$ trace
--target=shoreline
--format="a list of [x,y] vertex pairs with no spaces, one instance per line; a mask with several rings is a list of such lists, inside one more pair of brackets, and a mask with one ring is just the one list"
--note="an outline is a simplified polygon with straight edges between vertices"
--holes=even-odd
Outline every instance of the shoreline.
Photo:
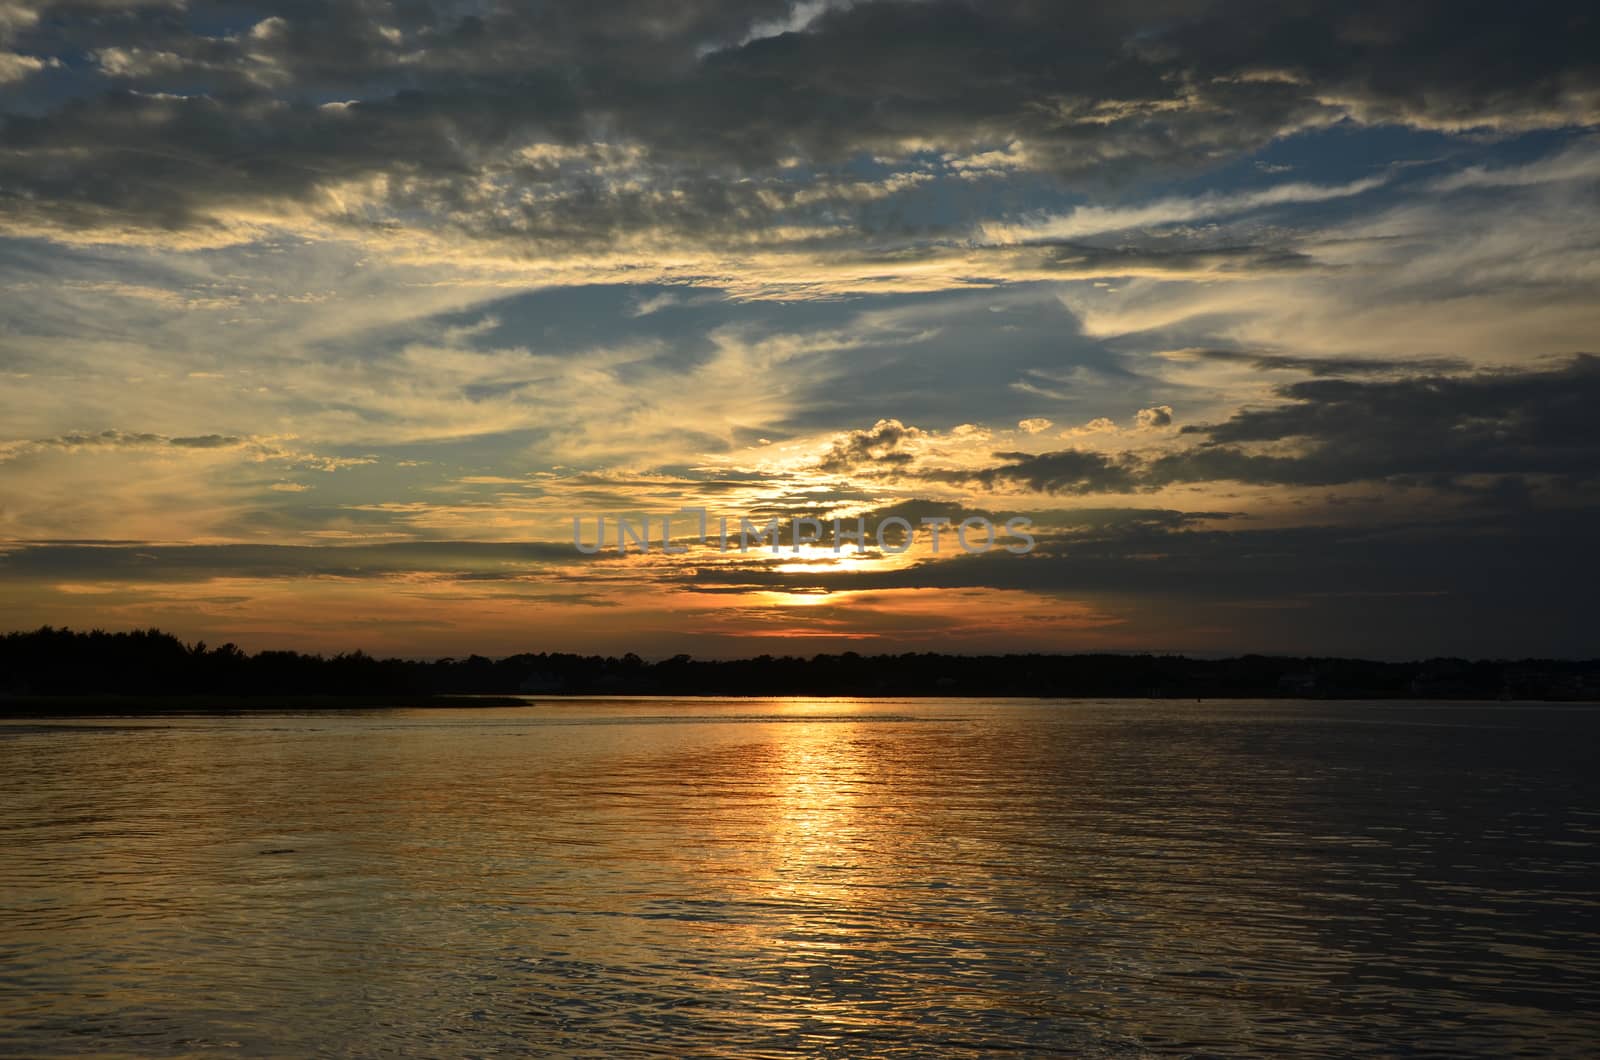
[[471,707],[505,707],[525,705],[524,698],[505,695],[384,695],[362,694],[291,695],[185,694],[171,696],[149,695],[81,695],[0,697],[0,719],[71,716],[124,715],[140,716],[261,712],[276,711],[342,711],[411,708],[457,709]]
[[1345,703],[1378,702],[1454,705],[1600,706],[1600,700],[1575,698],[1439,696],[1398,696],[1393,694],[1299,695],[1207,695],[1069,694],[1052,695],[980,694],[947,694],[904,692],[822,693],[790,692],[758,693],[702,692],[641,693],[592,691],[568,693],[392,695],[356,694],[292,695],[97,695],[0,697],[0,720],[23,720],[33,718],[110,716],[166,716],[300,712],[345,712],[404,709],[462,709],[527,707],[554,701],[658,700],[696,699],[737,701],[799,698],[837,700],[943,700],[956,699],[1045,701],[1073,700],[1163,704],[1233,702]]

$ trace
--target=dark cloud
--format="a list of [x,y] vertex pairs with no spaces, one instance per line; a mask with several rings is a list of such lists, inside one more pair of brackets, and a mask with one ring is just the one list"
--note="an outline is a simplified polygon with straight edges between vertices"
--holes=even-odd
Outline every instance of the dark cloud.
[[1185,358],[1243,364],[1262,371],[1294,371],[1317,377],[1330,376],[1414,374],[1421,372],[1438,373],[1461,372],[1467,367],[1466,362],[1456,358],[1426,357],[1395,359],[1364,357],[1303,357],[1245,350],[1215,349],[1184,350]]
[[681,583],[703,591],[722,588],[842,592],[919,588],[1012,590],[1086,601],[1115,614],[1140,643],[1181,649],[1203,647],[1206,630],[1230,646],[1249,644],[1253,650],[1383,657],[1459,654],[1487,656],[1550,655],[1592,658],[1596,649],[1589,595],[1572,587],[1596,584],[1600,571],[1591,543],[1600,532],[1600,509],[1592,508],[1418,518],[1367,526],[1252,527],[1236,519],[1218,526],[1216,514],[1105,508],[1091,513],[1034,513],[1038,546],[1032,554],[957,554],[898,569],[793,571],[774,567],[700,568],[680,574]]
[[1160,429],[1172,425],[1174,416],[1173,408],[1169,405],[1159,405],[1138,410],[1136,417],[1136,425],[1143,429]]
[[1215,246],[1125,246],[1105,247],[1072,243],[1068,244],[1042,244],[1049,248],[1037,266],[1045,271],[1112,276],[1123,274],[1208,271],[1224,273],[1261,273],[1320,268],[1311,255],[1288,246],[1261,244]]
[[166,545],[137,542],[52,542],[18,543],[0,550],[0,577],[17,580],[89,579],[135,582],[187,582],[221,578],[302,578],[311,577],[380,578],[412,573],[507,575],[585,559],[570,544],[451,541],[396,542],[365,545]]
[[[1328,484],[1409,476],[1438,483],[1475,475],[1546,475],[1590,481],[1600,474],[1600,431],[1595,431],[1595,409],[1600,406],[1600,358],[1583,353],[1554,368],[1374,380],[1316,379],[1286,385],[1277,391],[1287,401],[1272,408],[1243,410],[1221,424],[1182,428],[1207,440],[1200,448],[1158,459],[1146,471],[1150,484],[1224,477],[1247,481]],[[1244,448],[1288,442],[1302,447],[1293,457],[1254,456]]]
[[[925,477],[940,481],[974,481],[987,487],[1013,485],[1039,492],[1066,494],[1138,492],[1176,484],[1224,481],[1268,485],[1322,486],[1377,481],[1455,489],[1485,489],[1472,479],[1499,478],[1495,491],[1516,491],[1515,479],[1539,477],[1557,491],[1582,490],[1600,478],[1600,432],[1595,429],[1595,410],[1600,407],[1600,357],[1582,353],[1554,367],[1385,379],[1312,379],[1276,388],[1283,402],[1268,408],[1242,410],[1220,424],[1183,426],[1180,433],[1202,439],[1190,448],[1154,457],[1073,449],[1037,454],[1006,452],[994,454],[1002,463],[975,471],[929,471]],[[1161,405],[1148,425],[1171,416]]]
[[74,432],[43,439],[8,443],[11,451],[35,449],[129,449],[167,447],[191,449],[207,449],[228,448],[242,444],[246,440],[237,436],[215,434],[173,437],[147,432],[131,432],[110,429],[92,433]]
[[1453,128],[1481,125],[1542,125],[1561,113],[1594,121],[1595,47],[1600,41],[1600,16],[1583,4],[1552,2],[1509,5],[1486,0],[1453,4],[1429,2],[1400,5],[1367,0],[1355,3],[1229,4],[1226,17],[1178,18],[1156,45],[1189,57],[1194,75],[1225,78],[1268,68],[1275,56],[1281,69],[1330,98],[1348,100],[1365,121],[1413,123]]
[[902,442],[922,436],[922,432],[914,427],[909,427],[896,420],[880,420],[870,429],[851,431],[834,443],[819,465],[820,470],[836,473],[848,472],[872,467],[892,469],[906,466],[913,461],[914,455],[899,448]]
[[[1599,83],[1600,21],[1581,4],[1177,3],[1160,0],[1064,9],[1038,0],[875,2],[833,5],[797,32],[784,32],[792,7],[776,0],[462,5],[457,3],[284,0],[256,5],[45,3],[11,25],[9,50],[42,61],[14,90],[0,134],[0,210],[17,219],[64,226],[204,227],[232,207],[307,201],[330,187],[383,174],[381,223],[439,215],[477,231],[587,244],[646,226],[711,234],[775,217],[850,220],[851,186],[825,182],[846,161],[866,156],[903,157],[917,149],[958,154],[1025,144],[1025,166],[1059,177],[1108,180],[1138,167],[1208,164],[1305,125],[1340,119],[1446,127],[1542,128],[1592,124]],[[608,150],[628,146],[640,180],[607,180]],[[519,152],[530,143],[571,146],[569,156]],[[794,158],[803,165],[795,181],[777,178]]]
[[1070,449],[1040,454],[1020,452],[996,452],[994,457],[1006,463],[978,470],[930,471],[924,476],[938,481],[959,482],[976,482],[989,489],[1004,485],[1019,485],[1032,491],[1059,494],[1117,493],[1132,492],[1140,487],[1140,465],[1135,458],[1113,456],[1085,450]]

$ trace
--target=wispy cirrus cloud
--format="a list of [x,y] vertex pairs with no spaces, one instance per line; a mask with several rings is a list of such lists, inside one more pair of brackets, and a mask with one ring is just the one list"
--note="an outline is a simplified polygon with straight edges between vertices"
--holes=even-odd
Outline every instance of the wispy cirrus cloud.
[[1000,243],[1076,239],[1143,228],[1228,217],[1275,206],[1324,202],[1356,196],[1383,186],[1390,178],[1379,174],[1332,187],[1293,181],[1254,191],[1226,194],[1209,193],[1187,198],[1165,198],[1126,207],[1080,206],[1063,215],[1045,216],[1018,224],[989,223],[981,231],[986,239]]

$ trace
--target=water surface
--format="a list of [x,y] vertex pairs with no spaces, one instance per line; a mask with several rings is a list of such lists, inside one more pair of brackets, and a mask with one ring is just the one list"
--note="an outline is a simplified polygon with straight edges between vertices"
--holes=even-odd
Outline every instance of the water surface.
[[1229,1054],[1583,1055],[1600,1049],[1600,804],[1595,755],[1600,709],[1530,705],[634,699],[535,702],[524,708],[0,721],[0,1052],[30,1056],[911,1056]]

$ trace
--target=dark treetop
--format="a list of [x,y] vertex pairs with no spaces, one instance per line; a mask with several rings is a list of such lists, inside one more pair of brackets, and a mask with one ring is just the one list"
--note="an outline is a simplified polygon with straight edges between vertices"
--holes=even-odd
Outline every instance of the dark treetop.
[[47,627],[0,637],[0,704],[22,705],[22,697],[150,697],[227,696],[257,702],[272,697],[402,697],[408,700],[455,694],[937,695],[942,696],[1416,698],[1600,699],[1600,661],[1433,659],[1409,662],[1259,656],[1220,659],[1115,654],[969,656],[940,654],[768,656],[739,660],[697,660],[685,655],[650,663],[631,653],[619,657],[530,652],[495,660],[476,655],[427,661],[375,658],[358,651],[329,657],[285,651],[243,652],[231,643],[213,649],[155,630],[87,633]]

